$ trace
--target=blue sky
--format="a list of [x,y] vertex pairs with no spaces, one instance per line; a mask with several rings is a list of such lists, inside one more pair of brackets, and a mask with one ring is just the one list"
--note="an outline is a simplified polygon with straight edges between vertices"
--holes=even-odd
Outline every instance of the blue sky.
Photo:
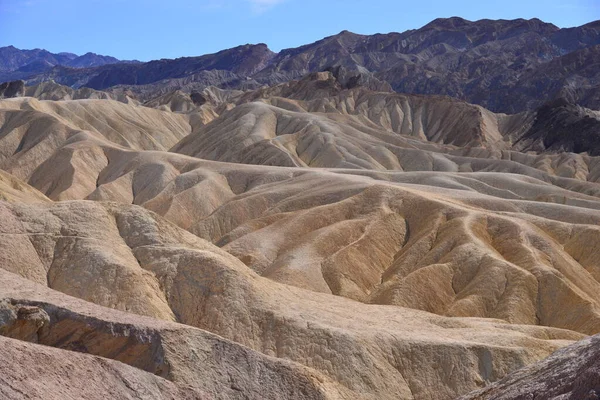
[[144,60],[200,55],[247,43],[266,43],[274,51],[309,43],[344,30],[365,34],[395,32],[417,28],[438,17],[458,16],[472,20],[487,18],[491,19],[536,18],[564,27],[580,25],[600,18],[600,0],[548,0],[544,1],[514,0],[491,1],[479,0],[415,0],[409,1],[391,0],[128,0],[0,0],[0,46],[13,45],[19,48],[44,48],[54,52],[67,51],[82,54],[88,51],[114,56],[121,59],[135,59]]

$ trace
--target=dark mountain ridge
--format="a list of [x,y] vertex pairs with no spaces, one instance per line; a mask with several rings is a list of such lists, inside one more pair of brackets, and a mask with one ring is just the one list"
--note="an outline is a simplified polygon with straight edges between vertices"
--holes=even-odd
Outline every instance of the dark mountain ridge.
[[598,156],[600,152],[600,112],[587,109],[572,103],[565,99],[557,99],[545,104],[537,110],[536,118],[531,129],[515,143],[515,148],[521,151],[552,152],[558,153],[565,152],[582,153],[586,152],[592,156]]
[[53,66],[56,65],[66,64],[77,57],[75,54],[65,53],[54,54],[42,49],[24,50],[17,49],[13,46],[7,46],[5,47],[0,47],[0,72],[5,73],[15,71],[29,64],[36,62],[47,62]]
[[74,62],[59,64],[41,73],[22,71],[13,74],[0,73],[0,80],[24,79],[29,85],[51,79],[74,88],[84,86],[99,90],[120,86],[135,92],[137,86],[144,85],[144,92],[174,86],[188,92],[210,86],[247,89],[289,81],[313,72],[342,67],[353,76],[360,76],[361,82],[373,82],[374,87],[390,86],[395,91],[405,93],[446,95],[484,106],[492,111],[511,113],[535,109],[558,96],[592,109],[600,109],[600,20],[582,26],[562,29],[538,19],[494,20],[469,21],[458,17],[436,19],[419,29],[398,33],[362,35],[344,31],[311,44],[274,53],[264,44],[240,46],[213,54],[135,64],[124,63],[85,68],[69,68]]
[[26,78],[28,74],[39,74],[47,71],[57,66],[63,66],[75,68],[97,67],[110,64],[123,63],[139,63],[139,61],[122,61],[114,57],[102,55],[90,52],[80,56],[69,52],[53,53],[43,49],[22,50],[12,46],[0,47],[0,77],[7,76],[14,76],[18,78]]

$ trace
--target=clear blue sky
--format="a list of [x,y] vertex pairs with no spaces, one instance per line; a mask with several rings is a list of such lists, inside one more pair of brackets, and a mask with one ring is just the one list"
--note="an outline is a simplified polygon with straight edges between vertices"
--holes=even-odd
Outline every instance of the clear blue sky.
[[123,59],[138,59],[144,61],[153,59],[200,55],[248,43],[266,43],[274,51],[309,43],[344,30],[365,34],[395,32],[417,28],[438,17],[458,16],[471,20],[486,18],[493,19],[538,18],[562,27],[574,26],[600,19],[600,0],[504,0],[500,1],[472,0],[278,0],[0,0],[0,46],[13,45],[19,49],[44,48],[53,52],[66,51],[81,54],[90,51]]

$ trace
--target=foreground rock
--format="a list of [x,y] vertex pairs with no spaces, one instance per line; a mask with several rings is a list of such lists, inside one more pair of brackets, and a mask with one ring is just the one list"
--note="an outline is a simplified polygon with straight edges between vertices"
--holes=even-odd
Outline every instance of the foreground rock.
[[335,386],[315,372],[296,364],[268,357],[204,331],[185,326],[103,308],[42,287],[0,269],[0,276],[5,286],[0,289],[0,355],[2,375],[0,379],[0,394],[7,399],[37,398],[54,399],[105,398],[132,399],[322,399],[326,390],[331,398],[337,398]]
[[482,390],[470,394],[460,398],[460,400],[504,400],[527,399],[562,400],[595,400],[600,398],[600,336],[594,336],[560,350],[541,362],[528,366],[509,375],[500,381]]
[[149,400],[210,399],[210,396],[186,387],[179,387],[168,380],[112,360],[72,352],[0,337],[0,345],[3,349],[0,353],[0,393],[5,400],[20,400],[25,398],[55,400],[85,399],[92,400],[102,400],[106,399],[125,400],[139,399]]

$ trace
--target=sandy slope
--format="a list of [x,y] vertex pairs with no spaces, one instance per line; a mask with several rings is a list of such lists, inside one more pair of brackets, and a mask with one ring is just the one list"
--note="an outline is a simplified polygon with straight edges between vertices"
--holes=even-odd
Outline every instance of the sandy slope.
[[[582,336],[576,333],[557,329],[508,324],[499,320],[453,319],[399,307],[366,305],[342,298],[287,286],[260,277],[234,257],[189,233],[169,224],[143,208],[95,202],[63,202],[53,205],[3,205],[2,247],[13,259],[2,259],[0,266],[65,293],[105,306],[165,320],[174,320],[208,330],[269,355],[294,361],[317,371],[327,377],[326,382],[336,382],[337,391],[345,398],[377,398],[401,395],[405,398],[453,397],[502,376],[507,372],[545,356],[558,347]],[[3,289],[5,298],[18,303],[23,299],[49,301],[45,290],[23,283],[7,284]],[[3,282],[10,283],[10,275],[4,274]],[[130,362],[141,362],[140,356],[134,356]],[[455,367],[461,373],[448,373]],[[327,396],[336,398],[335,390]]]
[[[71,190],[52,194],[57,198],[107,200],[138,204],[158,213],[193,233],[222,247],[262,275],[278,281],[320,292],[337,294],[368,303],[394,304],[422,309],[444,315],[503,318],[512,322],[555,326],[594,334],[600,329],[596,246],[592,245],[598,232],[599,203],[596,197],[560,188],[535,179],[503,174],[449,174],[411,173],[358,176],[348,171],[331,171],[268,167],[243,167],[233,164],[212,163],[164,153],[142,153],[112,149],[108,164],[88,165],[89,189],[83,192]],[[58,156],[51,161],[57,167],[52,176],[35,179],[57,188],[52,177],[62,177],[61,162],[71,166],[74,160]],[[95,145],[80,152],[98,151]],[[85,176],[75,175],[73,181],[83,180]],[[580,308],[578,313],[570,314],[574,306]],[[557,306],[555,296],[563,296]]]
[[211,121],[206,109],[200,109],[193,123],[193,133],[180,141],[171,151],[206,159],[247,164],[380,170],[469,172],[490,171],[517,173],[547,180],[546,175],[596,182],[600,175],[598,157],[572,153],[546,154],[524,153],[510,150],[534,123],[535,113],[525,113],[513,115],[495,114],[476,106],[445,97],[405,95],[373,92],[360,87],[349,90],[343,89],[329,73],[312,75],[302,80],[249,92],[245,94],[213,101],[210,110],[219,116]]
[[50,201],[49,199],[37,190],[11,175],[3,171],[0,171],[0,200],[9,202],[18,203],[41,202]]
[[[575,340],[600,332],[600,196],[598,158],[575,154],[527,154],[506,150],[529,117],[497,115],[454,100],[348,91],[330,93],[330,75],[316,76],[307,81],[231,96],[218,92],[203,110],[193,109],[178,93],[151,104],[163,110],[106,100],[43,101],[20,98],[0,101],[0,166],[5,172],[0,173],[0,293],[4,299],[0,334],[59,348],[54,350],[7,341],[7,363],[18,353],[55,358],[57,371],[68,371],[67,349],[128,363],[128,367],[85,355],[77,359],[95,371],[102,367],[107,380],[124,375],[153,396],[205,396],[220,398],[364,398],[451,399],[493,382]],[[147,352],[134,341],[150,333],[162,356]],[[21,364],[24,370],[46,375],[45,365]],[[101,393],[111,393],[103,379],[90,384]],[[200,349],[213,349],[210,355],[181,358]],[[86,387],[74,385],[69,395],[83,397]],[[79,324],[92,316],[96,322],[84,330]],[[69,381],[62,372],[55,379]]]
[[159,111],[144,107],[139,107],[108,100],[83,100],[55,102],[38,100],[33,98],[4,99],[0,103],[0,167],[25,180],[47,157],[75,136],[83,134],[95,138],[104,138],[118,145],[141,150],[166,150],[189,133],[190,127],[186,117],[181,115]]

